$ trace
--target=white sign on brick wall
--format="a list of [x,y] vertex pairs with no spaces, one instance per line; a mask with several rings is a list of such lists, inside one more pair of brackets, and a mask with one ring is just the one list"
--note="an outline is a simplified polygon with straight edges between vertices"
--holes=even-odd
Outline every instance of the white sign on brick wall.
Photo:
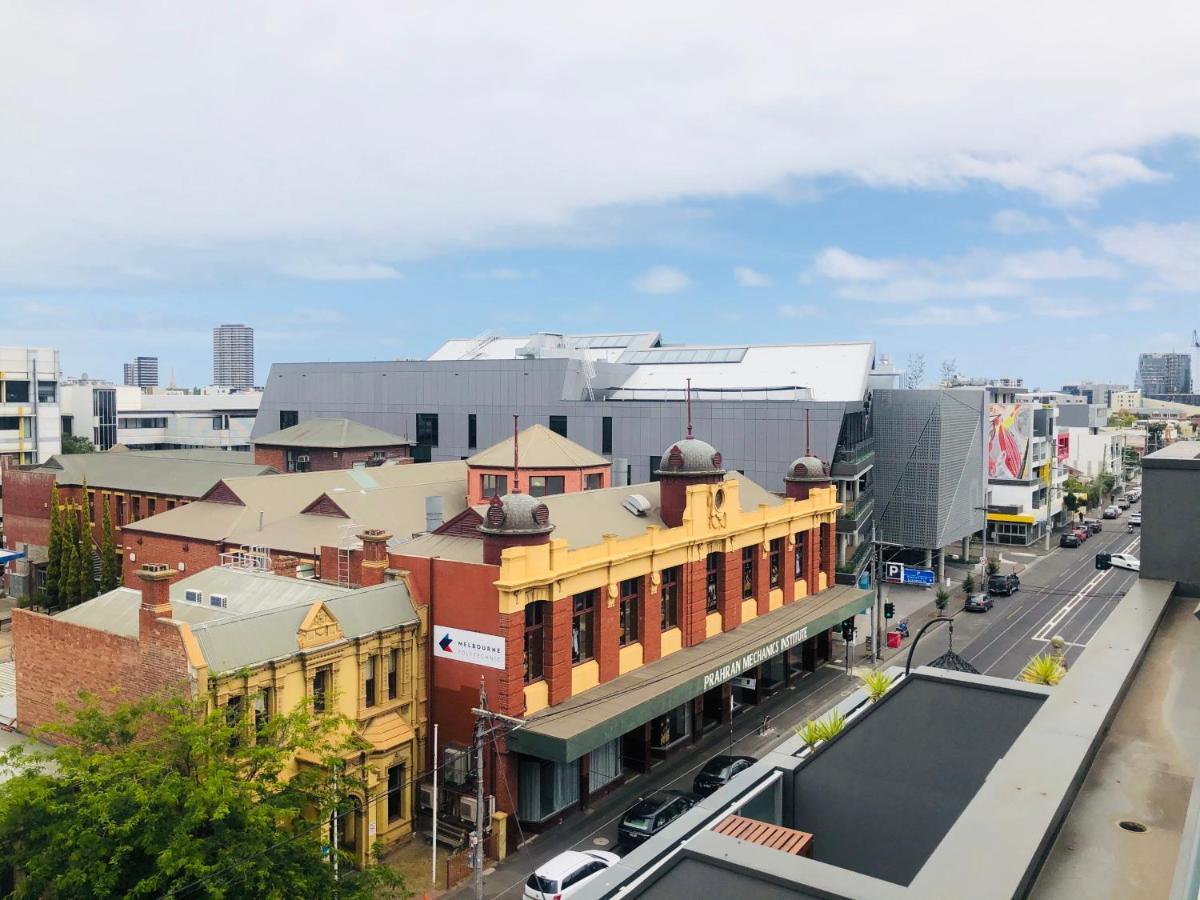
[[434,626],[434,656],[501,670],[505,669],[505,639],[495,635],[442,626]]

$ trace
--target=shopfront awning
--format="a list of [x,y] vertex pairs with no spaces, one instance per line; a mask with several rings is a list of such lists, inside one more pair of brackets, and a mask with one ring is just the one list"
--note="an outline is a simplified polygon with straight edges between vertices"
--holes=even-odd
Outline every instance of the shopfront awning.
[[25,557],[25,553],[22,551],[17,551],[0,548],[0,566]]
[[738,627],[639,668],[529,717],[528,724],[509,733],[507,741],[510,750],[560,763],[570,762],[788,649],[792,648],[873,604],[873,595],[855,586],[840,585],[758,617]]

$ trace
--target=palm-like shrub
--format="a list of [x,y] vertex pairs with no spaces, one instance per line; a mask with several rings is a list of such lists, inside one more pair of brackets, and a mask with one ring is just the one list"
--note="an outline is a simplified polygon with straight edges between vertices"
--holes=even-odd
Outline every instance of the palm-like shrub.
[[861,677],[862,681],[871,702],[877,702],[890,688],[895,680],[891,674],[880,671],[873,671]]
[[1057,685],[1067,673],[1059,658],[1051,654],[1041,654],[1031,658],[1019,675],[1019,680],[1028,683],[1052,686]]

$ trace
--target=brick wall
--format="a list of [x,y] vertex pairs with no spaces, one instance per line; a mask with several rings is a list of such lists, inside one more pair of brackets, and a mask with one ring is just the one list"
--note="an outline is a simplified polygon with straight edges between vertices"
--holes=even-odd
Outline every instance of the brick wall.
[[[122,581],[127,587],[140,588],[140,583],[135,574],[136,570],[146,563],[160,563],[169,566],[176,578],[185,577],[219,564],[222,546],[219,542],[198,541],[194,539],[137,532],[130,532],[124,536],[124,553]],[[177,568],[180,561],[185,565],[182,572]]]
[[[405,445],[346,449],[312,448],[290,448],[294,454],[307,454],[310,458],[307,471],[329,471],[353,468],[356,463],[369,463],[377,451],[382,451],[385,459],[403,464],[412,462],[410,446]],[[279,472],[287,472],[287,458],[288,448],[255,445],[254,458],[257,464],[274,466]]]
[[703,641],[706,635],[707,594],[706,553],[697,561],[685,563],[682,588],[683,594],[681,616],[683,646],[692,646]]
[[52,474],[10,468],[5,471],[3,484],[4,522],[5,543],[10,548],[15,549],[26,543],[43,547],[47,546],[49,535],[49,502],[54,479]]

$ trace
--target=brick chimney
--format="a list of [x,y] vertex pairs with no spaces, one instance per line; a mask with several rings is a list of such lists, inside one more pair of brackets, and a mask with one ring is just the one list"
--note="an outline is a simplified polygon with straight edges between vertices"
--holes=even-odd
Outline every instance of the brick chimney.
[[389,564],[387,546],[387,542],[394,535],[381,529],[369,529],[362,532],[357,536],[363,543],[363,556],[361,582],[364,587],[381,584],[385,579],[385,571]]
[[174,574],[168,565],[156,563],[146,563],[136,573],[142,582],[141,591],[142,598],[139,613],[139,635],[144,635],[153,627],[157,619],[173,617],[169,600],[169,587]]
[[288,555],[281,555],[273,558],[271,562],[273,573],[280,576],[295,578],[297,575],[299,561],[296,556]]

